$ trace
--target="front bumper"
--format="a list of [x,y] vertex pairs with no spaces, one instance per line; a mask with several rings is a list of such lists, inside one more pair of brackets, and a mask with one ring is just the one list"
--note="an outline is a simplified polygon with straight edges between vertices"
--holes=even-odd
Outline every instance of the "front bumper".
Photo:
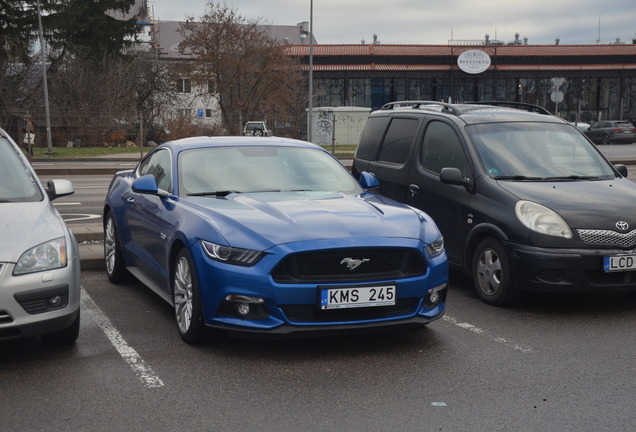
[[[228,331],[232,335],[241,337],[274,338],[317,336],[378,331],[420,327],[441,317],[444,312],[448,280],[447,255],[442,254],[434,258],[425,257],[427,268],[425,274],[402,278],[361,282],[334,280],[322,283],[276,283],[272,276],[272,270],[289,251],[274,249],[254,266],[246,267],[221,263],[211,260],[195,247],[192,251],[197,270],[206,326]],[[320,310],[319,305],[319,290],[331,287],[362,287],[380,284],[396,285],[397,292],[396,305],[333,310]],[[229,312],[222,301],[229,295],[236,295],[261,298],[266,312],[257,319],[245,319]],[[394,240],[390,242],[399,246],[423,249],[423,244],[410,240]],[[434,303],[430,301],[431,292],[439,287],[439,298]],[[289,248],[293,246],[285,245],[280,248]]]
[[[12,275],[14,265],[10,263],[4,263],[0,271],[0,340],[36,336],[66,329],[73,323],[79,312],[81,286],[79,257],[75,254],[73,259],[69,259],[67,267],[53,270],[17,276]],[[59,306],[53,305],[47,300],[58,296],[60,301]]]
[[604,272],[603,267],[603,256],[626,254],[628,251],[617,249],[552,249],[533,247],[511,243],[506,243],[506,247],[510,262],[513,279],[517,288],[525,291],[570,293],[599,292],[617,292],[636,291],[636,271],[614,272]]

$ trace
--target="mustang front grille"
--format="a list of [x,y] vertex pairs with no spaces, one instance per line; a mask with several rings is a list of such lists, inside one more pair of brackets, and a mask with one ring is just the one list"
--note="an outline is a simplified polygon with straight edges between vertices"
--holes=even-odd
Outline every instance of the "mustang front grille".
[[423,275],[427,269],[426,262],[420,253],[416,250],[405,248],[355,248],[353,249],[340,249],[316,251],[292,254],[287,257],[273,270],[272,277],[276,283],[315,283],[341,281],[366,281],[382,279],[398,279]]
[[611,230],[600,230],[578,229],[577,231],[582,241],[586,243],[618,246],[625,247],[631,247],[636,245],[636,229],[631,231],[628,233],[621,233]]

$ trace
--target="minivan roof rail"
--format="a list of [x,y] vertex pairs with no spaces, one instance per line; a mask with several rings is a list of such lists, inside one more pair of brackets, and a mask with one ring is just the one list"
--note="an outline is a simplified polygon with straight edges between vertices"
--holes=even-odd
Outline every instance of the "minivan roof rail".
[[441,107],[443,111],[449,112],[460,117],[461,113],[454,105],[442,102],[434,101],[398,101],[388,103],[382,106],[381,110],[390,110],[401,107],[411,107],[414,109],[421,108],[427,106],[436,106]]
[[552,115],[548,110],[540,106],[528,103],[521,102],[501,101],[480,101],[478,102],[466,102],[466,104],[477,105],[486,105],[499,106],[510,107],[518,109],[522,109],[531,112],[536,112],[540,114],[548,115]]

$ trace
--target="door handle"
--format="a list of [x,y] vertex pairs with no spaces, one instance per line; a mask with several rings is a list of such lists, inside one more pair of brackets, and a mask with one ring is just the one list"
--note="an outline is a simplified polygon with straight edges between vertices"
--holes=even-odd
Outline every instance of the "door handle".
[[409,185],[409,189],[411,193],[415,194],[415,193],[419,192],[420,189],[418,185],[414,184],[410,184],[412,185]]
[[126,200],[128,203],[133,204],[135,200],[133,197],[128,197]]

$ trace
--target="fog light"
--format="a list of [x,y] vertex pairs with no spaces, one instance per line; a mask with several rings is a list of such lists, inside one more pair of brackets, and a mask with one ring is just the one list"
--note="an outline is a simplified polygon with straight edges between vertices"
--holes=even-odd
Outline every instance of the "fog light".
[[436,303],[439,301],[440,297],[439,293],[438,292],[434,292],[430,294],[429,299],[431,303]]
[[250,312],[251,307],[250,306],[248,303],[239,303],[237,306],[237,311],[240,315],[245,316],[249,314]]
[[48,301],[51,307],[57,307],[61,304],[62,300],[62,299],[59,295],[55,295],[55,296],[49,298]]
[[428,307],[435,307],[442,302],[445,296],[445,289],[449,286],[445,283],[430,289],[424,300],[424,304]]

